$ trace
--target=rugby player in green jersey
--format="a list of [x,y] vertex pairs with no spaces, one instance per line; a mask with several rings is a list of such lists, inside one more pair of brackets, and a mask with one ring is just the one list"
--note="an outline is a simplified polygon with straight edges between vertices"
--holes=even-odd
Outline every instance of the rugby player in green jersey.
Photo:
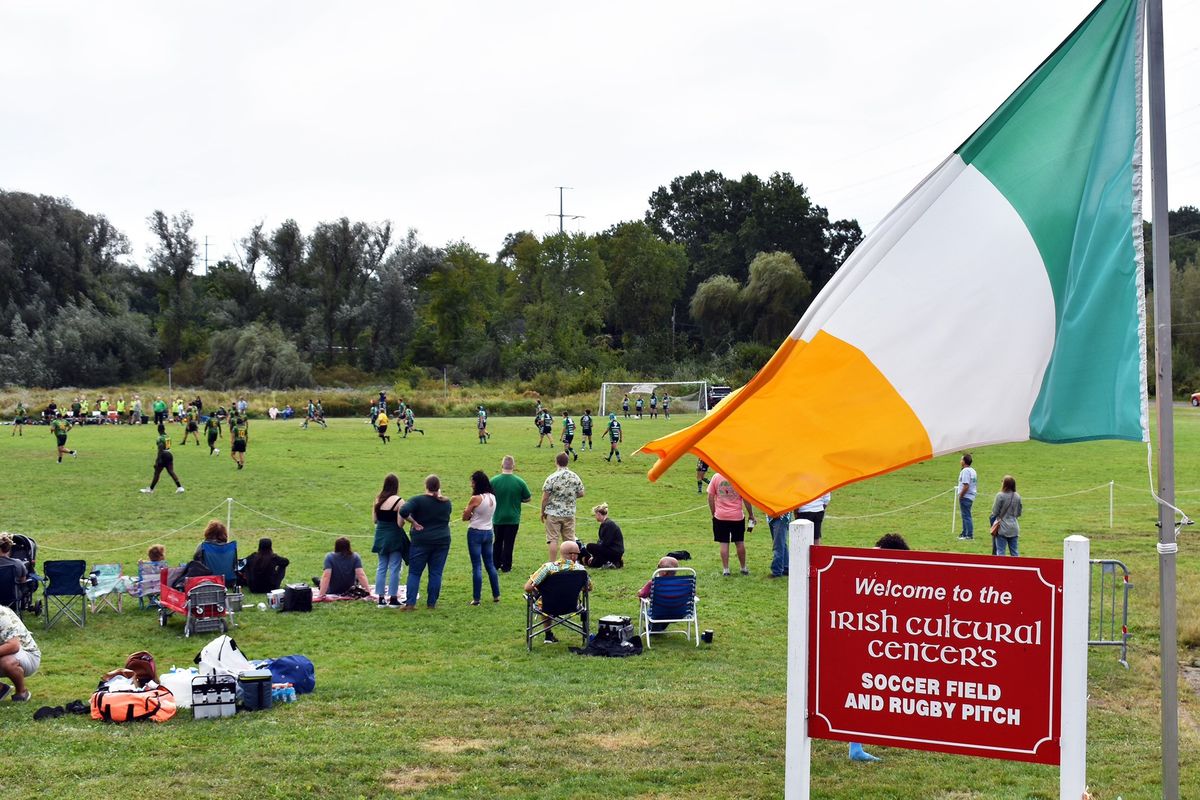
[[171,450],[171,441],[165,430],[165,423],[160,423],[157,428],[158,434],[156,441],[157,451],[152,481],[149,487],[140,489],[140,493],[149,494],[153,492],[163,470],[166,470],[177,486],[176,493],[183,493],[185,490],[173,468],[173,454]]
[[622,435],[621,424],[617,419],[615,413],[610,413],[606,434],[610,439],[610,454],[605,460],[610,461],[615,454],[618,463],[621,463],[621,457],[619,449],[619,445],[622,440]]
[[244,469],[245,457],[248,440],[248,424],[244,416],[236,416],[230,426],[231,438],[231,457],[235,462],[239,470]]
[[56,414],[50,425],[51,431],[56,438],[57,444],[57,462],[61,463],[64,455],[69,455],[73,457],[77,457],[77,450],[66,448],[68,431],[72,427],[70,423],[62,418],[60,414]]

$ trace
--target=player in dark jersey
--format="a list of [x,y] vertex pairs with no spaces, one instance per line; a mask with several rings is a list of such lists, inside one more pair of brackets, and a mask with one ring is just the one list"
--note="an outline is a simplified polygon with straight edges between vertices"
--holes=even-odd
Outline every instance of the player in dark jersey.
[[217,416],[214,414],[208,417],[205,422],[205,430],[207,443],[210,449],[210,456],[219,455],[219,449],[215,446],[221,434],[221,423]]
[[593,450],[592,439],[593,420],[590,413],[590,409],[586,409],[584,415],[581,416],[580,420],[581,436],[583,441],[581,441],[581,451],[586,443],[587,450]]
[[605,460],[610,461],[615,454],[618,463],[621,463],[621,457],[619,449],[619,445],[622,440],[622,435],[621,426],[614,413],[610,413],[606,434],[610,439],[610,454]]
[[303,429],[307,429],[310,421],[315,421],[316,417],[316,405],[313,399],[311,397],[307,403],[306,416],[300,427]]
[[629,398],[628,394],[625,394],[622,403],[623,416],[626,418],[629,418],[629,411],[630,405]]
[[248,424],[244,416],[235,416],[230,424],[231,442],[231,457],[235,462],[239,470],[244,468],[248,439]]
[[314,421],[324,429],[327,429],[327,425],[321,400],[318,398],[315,405],[314,414]]
[[165,426],[162,422],[157,426],[158,434],[156,441],[157,453],[154,465],[154,472],[152,481],[149,487],[140,489],[140,493],[149,494],[153,492],[162,472],[166,470],[177,486],[176,493],[183,493],[185,490],[173,468],[173,455],[171,451],[171,441],[165,431]]
[[564,452],[573,456],[574,461],[578,461],[578,453],[574,451],[572,447],[576,424],[570,417],[568,411],[563,411],[563,420],[562,441],[564,445]]
[[670,419],[670,404],[672,397],[668,394],[664,394],[662,401],[662,410],[664,419]]
[[484,406],[479,404],[477,414],[477,427],[480,444],[486,444],[491,437],[487,430],[487,421],[488,417],[487,412]]
[[19,401],[17,406],[13,424],[14,428],[12,435],[15,436],[19,435],[23,438],[23,427],[26,423],[27,411],[23,402]]
[[50,424],[51,431],[55,435],[57,444],[57,457],[58,463],[61,463],[64,455],[69,455],[73,457],[77,457],[77,450],[66,448],[67,440],[67,434],[72,426],[69,422],[65,420],[57,412]]
[[649,402],[650,413],[650,417],[652,420],[657,418],[658,412],[657,410],[658,406],[658,398],[656,392],[652,391]]
[[547,437],[552,437],[553,416],[547,409],[543,408],[540,414],[540,418],[534,421],[539,432],[539,439],[537,447],[541,448],[543,440]]
[[198,430],[198,423],[199,413],[195,405],[189,405],[185,414],[185,420],[186,428],[182,443],[185,446],[189,435],[194,437],[196,446],[200,445]]
[[698,494],[704,492],[703,486],[711,481],[706,477],[709,467],[703,459],[698,459],[696,471],[697,487]]
[[635,405],[636,411],[636,415],[637,419],[641,419],[643,414],[644,400],[640,395],[636,398]]

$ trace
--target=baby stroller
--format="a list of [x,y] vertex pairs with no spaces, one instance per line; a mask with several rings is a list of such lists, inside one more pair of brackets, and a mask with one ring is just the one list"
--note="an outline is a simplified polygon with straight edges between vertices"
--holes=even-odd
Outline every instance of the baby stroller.
[[23,614],[29,612],[36,616],[41,614],[42,605],[41,601],[34,602],[34,596],[43,579],[36,573],[37,547],[36,541],[28,536],[20,534],[13,534],[13,544],[11,550],[10,557],[23,563],[30,579],[18,586],[19,611]]

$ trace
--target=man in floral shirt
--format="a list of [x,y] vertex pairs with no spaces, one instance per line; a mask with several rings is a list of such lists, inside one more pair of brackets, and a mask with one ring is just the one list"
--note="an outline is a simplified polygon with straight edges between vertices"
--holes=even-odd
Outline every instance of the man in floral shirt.
[[576,500],[584,496],[584,486],[578,475],[567,468],[569,461],[567,453],[563,452],[556,456],[557,470],[544,481],[541,505],[541,518],[546,527],[549,562],[556,562],[560,542],[575,541],[575,524]]
[[4,683],[0,683],[0,699],[4,698],[14,688],[13,701],[29,701],[30,693],[25,684],[25,678],[33,675],[40,665],[41,655],[39,648],[17,614],[6,606],[0,606],[0,676],[9,678],[14,686],[10,687]]

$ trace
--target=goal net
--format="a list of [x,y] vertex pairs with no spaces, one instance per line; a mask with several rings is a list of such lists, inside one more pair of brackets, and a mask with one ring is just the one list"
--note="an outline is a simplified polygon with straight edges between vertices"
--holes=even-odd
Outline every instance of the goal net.
[[657,414],[663,416],[669,401],[669,414],[702,414],[707,411],[708,381],[682,381],[668,382],[641,381],[637,382],[602,382],[598,414],[603,415],[615,412],[619,417],[623,415],[623,402],[626,396],[629,400],[629,416],[636,416],[636,402],[639,397],[643,400],[642,418],[649,417],[651,412],[651,395],[657,396]]

